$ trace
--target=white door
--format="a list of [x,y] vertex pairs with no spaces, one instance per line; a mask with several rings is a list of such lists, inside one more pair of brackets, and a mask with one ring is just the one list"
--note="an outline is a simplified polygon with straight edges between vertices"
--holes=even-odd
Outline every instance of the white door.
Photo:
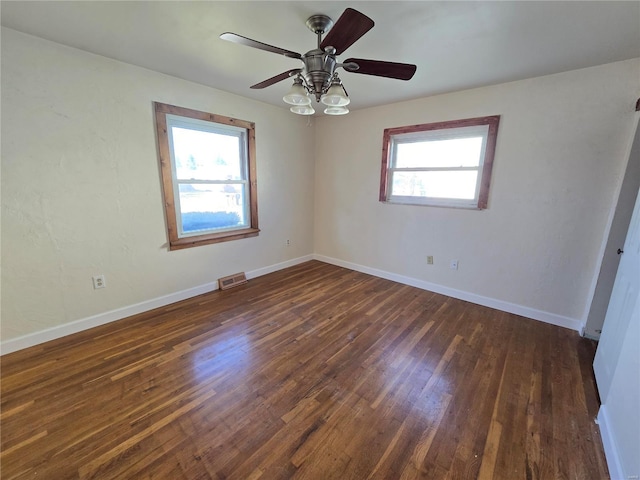
[[613,288],[594,362],[594,368],[599,395],[602,403],[606,404],[611,384],[625,338],[627,334],[634,311],[635,305],[638,301],[640,285],[640,191],[636,201]]

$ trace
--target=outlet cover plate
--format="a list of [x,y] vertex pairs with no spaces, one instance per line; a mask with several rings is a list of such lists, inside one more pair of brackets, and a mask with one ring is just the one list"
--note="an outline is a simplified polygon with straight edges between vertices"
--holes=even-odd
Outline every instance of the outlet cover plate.
[[95,289],[99,289],[104,288],[106,287],[106,283],[105,276],[103,275],[97,275],[92,277],[94,290]]

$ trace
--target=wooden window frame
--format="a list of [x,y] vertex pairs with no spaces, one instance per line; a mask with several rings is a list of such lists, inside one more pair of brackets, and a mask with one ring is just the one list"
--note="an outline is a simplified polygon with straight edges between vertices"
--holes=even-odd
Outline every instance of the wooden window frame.
[[[487,209],[490,184],[500,117],[500,115],[490,116],[407,126],[384,129],[383,140],[382,160],[379,201],[386,203],[397,203],[405,205],[433,206],[474,209]],[[400,201],[393,202],[389,200],[391,196],[390,175],[393,161],[392,143],[394,136],[440,130],[445,131],[449,129],[488,125],[488,129],[484,151],[484,160],[479,168],[481,172],[477,204],[459,205],[452,201],[447,203],[447,199],[431,202],[427,199],[434,197],[419,197],[427,200],[414,202]]]
[[[154,101],[155,118],[165,211],[170,250],[175,250],[259,236],[258,220],[256,157],[255,138],[255,124],[251,122],[182,107],[175,106]],[[166,118],[168,114],[219,124],[238,127],[246,130],[247,172],[249,215],[249,227],[199,235],[180,237],[177,223],[176,208],[176,200],[174,196],[172,164]]]

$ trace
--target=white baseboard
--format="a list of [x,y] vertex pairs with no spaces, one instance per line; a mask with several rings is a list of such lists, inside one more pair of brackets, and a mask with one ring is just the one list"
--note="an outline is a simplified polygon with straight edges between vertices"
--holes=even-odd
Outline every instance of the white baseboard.
[[598,413],[597,422],[599,426],[607,463],[611,480],[625,480],[627,478],[623,472],[622,464],[618,455],[618,450],[611,429],[611,425],[607,411],[606,405],[601,405]]
[[[466,301],[578,331],[582,331],[584,325],[578,320],[487,297],[416,279],[318,254],[312,254],[250,271],[245,273],[248,279],[254,278],[287,268],[313,259],[375,276]],[[219,287],[216,281],[135,304],[106,312],[30,334],[0,342],[0,356],[95,327],[212,291]]]
[[303,263],[314,259],[313,254],[308,255],[265,267],[247,272],[246,273],[246,277],[249,279],[254,278],[278,271],[283,269]]
[[559,315],[504,301],[459,290],[425,281],[353,263],[322,255],[314,254],[313,258],[317,260],[393,281],[470,302],[532,319],[582,332],[583,326],[582,322],[576,319]]
[[[89,329],[147,311],[219,289],[216,281],[177,292],[99,314],[37,332],[1,342],[0,347],[0,355],[7,354]],[[312,255],[309,255],[250,271],[245,273],[248,279],[254,278],[314,259]]]

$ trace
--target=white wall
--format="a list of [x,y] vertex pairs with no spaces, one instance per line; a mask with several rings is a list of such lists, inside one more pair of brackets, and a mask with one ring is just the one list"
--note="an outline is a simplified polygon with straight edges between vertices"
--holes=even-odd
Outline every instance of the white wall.
[[[319,118],[315,136],[332,140],[316,142],[315,253],[332,261],[414,283],[507,310],[579,329],[585,318],[605,228],[624,169],[626,148],[632,132],[635,102],[640,95],[640,61],[634,60],[353,112],[344,118]],[[383,204],[378,201],[383,129],[391,127],[501,114],[488,209],[483,211]],[[449,270],[450,259],[459,259],[459,271]],[[434,255],[434,266],[426,265],[426,255]]]
[[[80,320],[214,282],[219,277],[241,271],[258,270],[307,255],[313,252],[313,160],[306,153],[314,141],[314,129],[307,126],[307,119],[292,115],[285,109],[275,107],[2,28],[2,341],[53,329]],[[158,101],[256,122],[256,136],[260,235],[255,238],[168,252],[152,102]],[[93,290],[91,276],[105,273],[107,289]],[[285,246],[286,237],[292,240],[290,248]]]
[[[633,104],[640,94],[640,60],[636,60],[353,112],[345,117],[318,117],[315,128],[307,126],[307,120],[278,108],[2,28],[2,342],[71,324],[133,305],[152,306],[152,299],[210,286],[218,277],[239,271],[264,271],[316,253],[316,257],[367,269],[497,307],[575,327],[584,321],[606,225],[624,167],[624,155],[633,122]],[[260,237],[168,252],[153,120],[153,100],[255,121],[257,137]],[[383,128],[495,114],[502,114],[488,211],[384,205],[377,201]],[[106,274],[107,289],[92,290],[91,275]],[[459,271],[448,270],[449,259],[459,259]],[[307,155],[316,138],[332,140],[315,142],[315,159]],[[389,86],[397,87],[395,80],[371,79]],[[427,254],[436,257],[434,266],[426,266]],[[284,238],[292,239],[292,247],[284,247]]]
[[[584,334],[587,338],[599,339],[603,326],[621,256],[618,252],[624,244],[632,214],[638,190],[640,186],[640,130],[633,128],[636,133],[630,140],[628,148],[629,155],[625,155],[628,159],[618,195],[616,205],[610,214],[606,242],[603,243],[601,252],[602,258],[591,304],[586,318]],[[640,112],[635,113],[635,126],[640,119]]]

